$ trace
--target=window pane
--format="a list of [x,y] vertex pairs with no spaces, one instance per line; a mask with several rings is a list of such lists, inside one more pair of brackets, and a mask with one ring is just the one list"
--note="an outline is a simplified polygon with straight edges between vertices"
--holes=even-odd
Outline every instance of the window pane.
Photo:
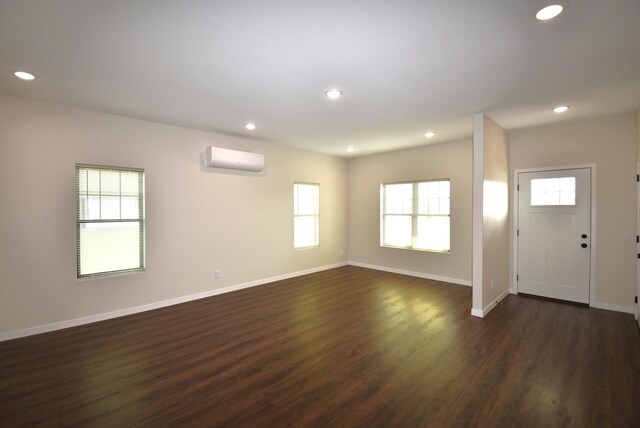
[[555,178],[535,179],[531,180],[531,206],[562,205],[567,205],[571,206],[575,205],[576,189],[575,191],[576,181],[576,177],[564,177],[560,178]]
[[417,183],[418,189],[418,213],[427,214],[429,211],[429,193],[427,183],[423,182],[424,183]]
[[560,198],[559,205],[573,206],[576,204],[575,197],[575,192],[561,192],[560,194]]
[[535,179],[531,181],[531,205],[545,205],[545,187],[544,180]]
[[86,169],[82,169],[77,173],[79,173],[78,178],[78,190],[80,194],[87,194],[88,185],[87,180],[88,182],[88,172]]
[[120,194],[120,172],[111,170],[101,170],[100,173],[100,193],[103,195],[111,195],[111,196]]
[[87,193],[94,195],[98,195],[100,192],[100,171],[95,169],[88,169],[87,172]]
[[412,183],[405,183],[401,184],[387,184],[383,186],[384,196],[384,213],[389,214],[411,214],[413,210],[413,187]]
[[546,192],[545,195],[545,205],[559,205],[560,201],[559,194],[559,192]]
[[450,198],[450,183],[449,179],[444,181],[440,181],[440,195],[438,195],[442,198]]
[[116,219],[120,219],[120,200],[119,196],[104,196],[104,194],[101,198],[101,219],[106,219],[111,220]]
[[564,177],[560,179],[560,205],[568,205],[573,206],[576,202],[576,177]]
[[135,222],[101,223],[81,224],[79,240],[80,261],[80,274],[84,275],[130,269],[140,268],[140,224]]
[[319,245],[319,184],[294,183],[294,248],[314,247]]
[[440,210],[439,214],[444,215],[450,215],[450,199],[448,198],[441,198],[440,201]]
[[294,185],[294,215],[311,215],[319,213],[319,186],[314,184],[300,184],[298,183]]
[[139,219],[139,209],[138,205],[139,201],[137,197],[124,197],[124,195],[121,199],[121,219]]
[[548,193],[559,193],[560,189],[560,183],[559,179],[555,178],[551,178],[549,179],[545,179],[546,191]]
[[429,198],[428,201],[428,210],[427,214],[429,214],[436,215],[440,213],[440,200],[437,198]]
[[82,218],[80,219],[92,220],[96,220],[100,219],[100,196],[88,196],[86,203],[86,218]]
[[450,251],[450,217],[446,216],[418,216],[417,228],[418,228],[415,240],[414,247],[420,249],[440,251]]
[[383,236],[383,245],[397,246],[402,247],[411,247],[412,241],[412,217],[409,215],[384,215]]
[[576,177],[564,177],[560,179],[560,191],[563,192],[575,192],[575,189]]
[[294,247],[297,248],[312,247],[318,245],[318,217],[314,216],[299,216],[294,218]]
[[121,194],[124,196],[138,196],[139,192],[139,184],[140,174],[135,172],[121,171]]

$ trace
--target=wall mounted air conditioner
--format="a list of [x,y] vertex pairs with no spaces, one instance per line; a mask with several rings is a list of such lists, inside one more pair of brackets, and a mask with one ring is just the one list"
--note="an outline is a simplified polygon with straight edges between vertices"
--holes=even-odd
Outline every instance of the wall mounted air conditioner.
[[246,152],[227,149],[217,148],[212,146],[208,146],[206,152],[205,163],[207,167],[211,167],[231,169],[250,171],[261,171],[264,167],[264,155],[260,154]]

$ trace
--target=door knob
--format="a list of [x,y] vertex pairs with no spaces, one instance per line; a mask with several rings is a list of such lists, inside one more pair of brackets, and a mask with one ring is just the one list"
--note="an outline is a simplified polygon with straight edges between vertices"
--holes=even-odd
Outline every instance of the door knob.
[[582,243],[581,246],[582,248],[586,248],[589,246],[585,243]]
[[582,239],[586,239],[588,237],[587,234],[583,234],[581,235]]

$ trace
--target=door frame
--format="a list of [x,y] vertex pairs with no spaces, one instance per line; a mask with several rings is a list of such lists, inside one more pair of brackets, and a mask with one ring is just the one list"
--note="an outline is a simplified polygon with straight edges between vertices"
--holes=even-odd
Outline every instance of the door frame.
[[636,241],[636,251],[639,256],[636,263],[636,287],[634,307],[634,313],[639,329],[640,327],[640,305],[638,299],[640,295],[640,160],[638,160],[637,165],[637,178],[636,191],[638,198],[637,203],[636,222],[637,220]]
[[596,259],[597,261],[596,252],[597,247],[596,224],[596,164],[579,164],[575,165],[514,169],[513,173],[512,198],[512,210],[513,214],[511,217],[512,228],[511,232],[512,238],[512,260],[511,267],[510,292],[513,294],[518,294],[518,283],[517,279],[518,269],[518,237],[517,235],[519,214],[518,205],[519,192],[518,191],[518,177],[520,173],[524,173],[567,170],[570,169],[590,169],[591,175],[591,229],[590,233],[591,237],[590,267],[589,290],[589,306],[591,306],[596,302],[595,297]]

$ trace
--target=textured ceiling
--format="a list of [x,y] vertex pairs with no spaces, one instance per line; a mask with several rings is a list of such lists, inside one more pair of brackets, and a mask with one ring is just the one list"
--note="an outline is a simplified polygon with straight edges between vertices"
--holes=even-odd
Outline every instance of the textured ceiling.
[[[233,0],[115,1],[91,0],[0,0],[0,93],[43,100],[231,135],[238,135],[340,156],[352,156],[468,137],[472,131],[472,114],[483,110],[507,129],[635,111],[640,105],[640,0],[572,0],[561,16],[544,24],[533,19],[540,2],[535,0],[382,0],[264,1]],[[20,68],[38,75],[34,82],[22,82],[11,75]],[[327,100],[323,91],[335,87],[342,89],[345,95],[337,101]],[[554,105],[568,103],[572,108],[562,116],[549,112]],[[241,128],[244,121],[255,121],[259,127],[252,133]],[[438,132],[430,141],[421,135],[430,128]],[[343,149],[353,145],[356,151],[349,155]]]

